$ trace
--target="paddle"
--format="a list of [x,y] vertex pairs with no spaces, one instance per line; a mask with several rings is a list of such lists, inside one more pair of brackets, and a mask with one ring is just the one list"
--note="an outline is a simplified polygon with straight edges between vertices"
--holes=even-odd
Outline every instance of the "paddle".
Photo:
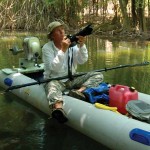
[[[41,81],[36,81],[31,83],[27,83],[25,84],[12,86],[5,90],[4,92],[8,92],[12,90],[21,88],[34,85],[39,84],[45,83],[49,82],[53,80],[58,80],[67,79],[68,77],[69,76],[64,76],[62,77],[58,77],[45,80]],[[96,72],[101,72],[105,71],[105,72],[109,70],[120,69],[120,68],[131,67],[141,66],[145,66],[150,64],[150,62],[142,62],[144,63],[133,64],[121,65],[110,68],[106,68],[98,70],[93,70]],[[78,77],[86,74],[89,72],[83,72],[85,73],[81,73],[73,75],[73,77]]]

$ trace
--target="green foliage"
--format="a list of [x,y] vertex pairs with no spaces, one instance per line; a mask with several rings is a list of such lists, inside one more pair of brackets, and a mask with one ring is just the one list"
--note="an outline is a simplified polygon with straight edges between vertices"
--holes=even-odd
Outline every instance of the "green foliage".
[[[108,20],[112,22],[114,17],[123,19],[124,20],[126,16],[131,16],[132,12],[130,7],[131,5],[132,0],[131,1],[127,0],[10,0],[0,0],[0,29],[7,29],[36,30],[41,30],[46,29],[47,26],[51,21],[59,19],[63,20],[66,23],[73,28],[76,27],[78,28],[78,25],[83,25],[90,22],[93,23],[106,23]],[[148,0],[136,0],[136,11],[142,7],[144,13],[145,9],[145,5],[150,1]],[[112,6],[111,11],[114,11],[114,14],[109,14],[108,8],[109,4]],[[128,9],[131,12],[127,12]],[[119,17],[123,15],[123,18]],[[122,4],[122,6],[120,5],[118,4]],[[122,11],[119,10],[124,10]]]
[[137,0],[136,3],[136,8],[138,9],[139,8],[143,8],[144,10],[145,4],[145,0]]
[[46,4],[51,5],[51,4],[55,4],[57,0],[45,0]]

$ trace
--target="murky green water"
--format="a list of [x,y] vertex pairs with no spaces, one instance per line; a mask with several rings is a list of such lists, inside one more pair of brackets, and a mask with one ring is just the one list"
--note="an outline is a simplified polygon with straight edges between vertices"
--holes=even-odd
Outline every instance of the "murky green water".
[[[51,149],[58,150],[101,150],[99,149],[106,150],[106,148],[80,133],[72,129],[65,125],[61,125],[53,120],[48,120],[47,116],[46,116],[14,95],[10,93],[0,94],[0,150],[36,150],[47,150]],[[150,61],[150,43],[146,42],[130,42],[118,41],[102,40],[94,37],[90,37],[87,41],[89,52],[89,59],[87,63],[83,66],[79,66],[78,70],[83,72],[91,70],[98,70],[104,68],[110,68],[116,66],[130,64],[134,64],[139,63],[145,61]],[[139,91],[150,94],[150,76],[150,64],[149,66],[137,67],[132,67],[114,70],[104,72],[105,81],[114,84],[118,83],[125,85],[133,86]],[[3,37],[0,38],[0,69],[5,68],[17,67],[19,58],[24,56],[23,52],[17,55],[12,55],[9,49],[16,45],[20,48],[22,48],[22,42],[25,36],[38,36],[40,40],[42,46],[46,41],[46,37],[42,34],[28,33],[5,33]]]

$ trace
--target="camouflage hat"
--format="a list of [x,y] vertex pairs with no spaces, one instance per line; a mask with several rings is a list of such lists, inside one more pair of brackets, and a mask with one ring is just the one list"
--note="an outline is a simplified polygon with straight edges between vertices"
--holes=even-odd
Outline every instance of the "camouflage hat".
[[63,24],[57,21],[53,21],[55,22],[51,22],[48,26],[48,34],[50,34],[56,27],[63,26]]

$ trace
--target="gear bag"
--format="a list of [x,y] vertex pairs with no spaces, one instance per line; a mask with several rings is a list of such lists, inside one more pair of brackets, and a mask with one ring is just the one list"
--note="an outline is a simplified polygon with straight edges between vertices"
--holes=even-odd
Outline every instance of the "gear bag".
[[150,104],[147,103],[143,101],[139,100],[134,101],[134,99],[132,102],[132,100],[128,102],[126,106],[126,110],[133,116],[139,120],[148,122],[149,124],[150,122]]
[[109,95],[107,94],[109,90],[109,85],[104,82],[100,83],[98,87],[94,87],[88,88],[86,90],[85,89],[83,93],[89,101],[89,102],[93,104],[97,102],[102,102],[102,100],[106,103],[110,102],[109,101]]

